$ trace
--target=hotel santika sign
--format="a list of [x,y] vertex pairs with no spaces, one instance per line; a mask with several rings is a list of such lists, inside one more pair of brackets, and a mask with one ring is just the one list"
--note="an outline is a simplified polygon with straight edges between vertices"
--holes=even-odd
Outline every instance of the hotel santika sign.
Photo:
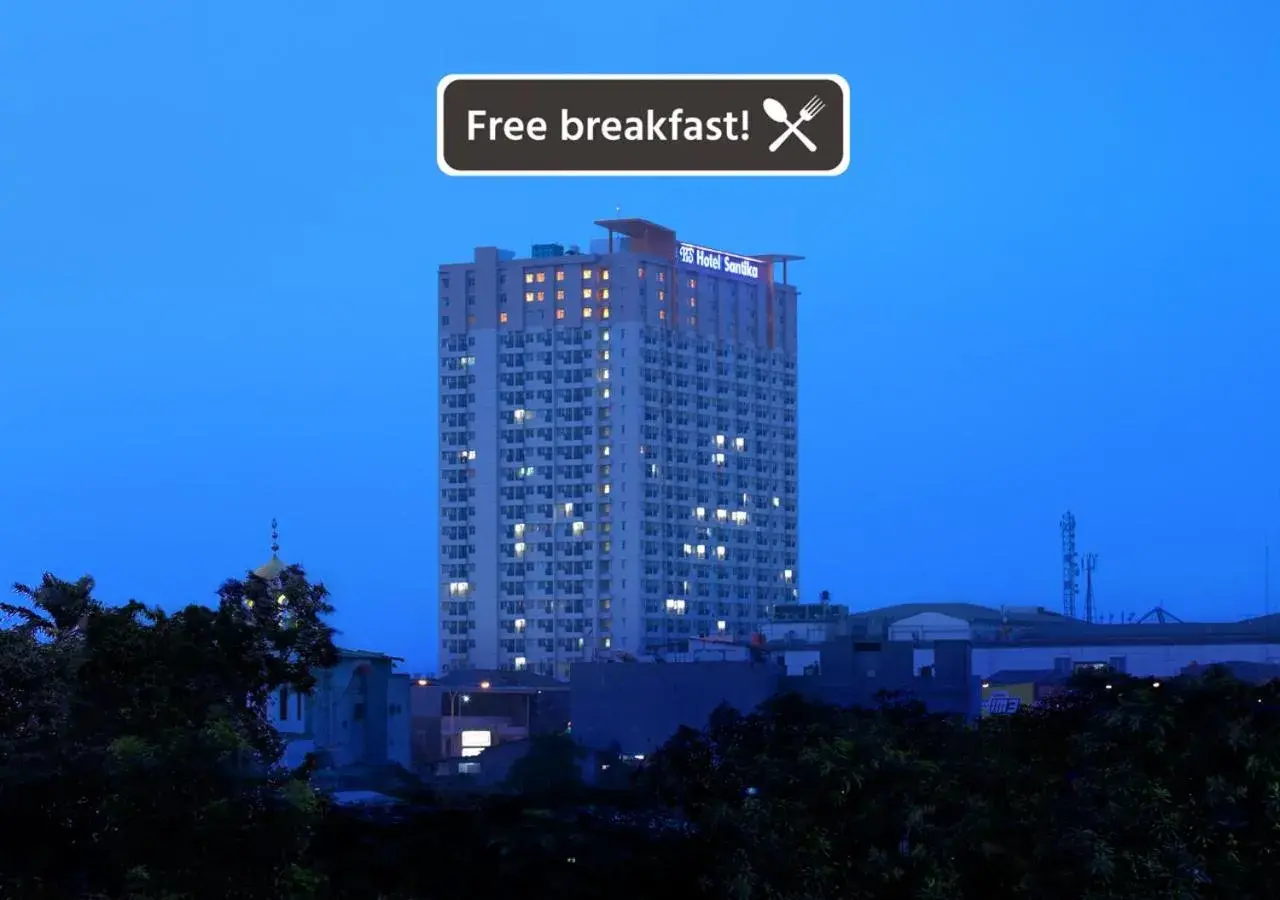
[[761,269],[766,263],[761,260],[711,249],[689,243],[680,243],[677,248],[677,258],[682,265],[691,266],[711,272],[729,275],[750,280],[757,280],[760,276]]

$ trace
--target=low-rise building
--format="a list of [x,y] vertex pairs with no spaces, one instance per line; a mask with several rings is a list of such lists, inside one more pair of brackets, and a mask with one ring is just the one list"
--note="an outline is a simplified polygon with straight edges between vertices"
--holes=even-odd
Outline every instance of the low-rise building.
[[499,670],[455,670],[439,678],[421,677],[414,679],[411,687],[412,699],[415,767],[421,771],[468,774],[479,771],[482,756],[490,749],[525,740],[533,735],[564,729],[569,721],[568,703],[569,685],[550,677],[527,671]]
[[267,717],[286,742],[283,765],[298,767],[312,753],[319,768],[374,767],[393,763],[408,768],[411,764],[409,675],[394,672],[397,659],[379,652],[343,649],[337,665],[316,673],[316,685],[308,695],[283,687],[268,699]]

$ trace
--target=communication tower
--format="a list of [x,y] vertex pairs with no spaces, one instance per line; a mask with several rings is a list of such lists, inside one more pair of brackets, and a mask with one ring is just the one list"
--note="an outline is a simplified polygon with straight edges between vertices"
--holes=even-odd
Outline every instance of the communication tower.
[[1060,523],[1062,542],[1062,570],[1063,614],[1069,618],[1076,618],[1076,600],[1078,593],[1078,578],[1080,571],[1076,547],[1076,519],[1068,510],[1063,516]]
[[1092,624],[1095,620],[1095,604],[1093,586],[1093,574],[1096,568],[1097,558],[1097,553],[1088,553],[1083,556],[1084,571],[1086,580],[1085,593],[1085,621]]

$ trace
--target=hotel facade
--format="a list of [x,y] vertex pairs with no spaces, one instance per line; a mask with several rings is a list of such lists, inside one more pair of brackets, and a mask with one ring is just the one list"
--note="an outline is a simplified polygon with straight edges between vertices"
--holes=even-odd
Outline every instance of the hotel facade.
[[477,247],[471,261],[439,268],[439,659],[441,669],[525,669],[565,680],[572,664],[620,653],[658,659],[702,634],[744,638],[758,630],[776,603],[793,602],[799,595],[797,363],[797,290],[787,282],[787,264],[801,257],[768,254],[745,256],[681,241],[672,229],[637,218],[596,222],[607,232],[586,251],[554,244],[535,245],[526,258],[494,247]]

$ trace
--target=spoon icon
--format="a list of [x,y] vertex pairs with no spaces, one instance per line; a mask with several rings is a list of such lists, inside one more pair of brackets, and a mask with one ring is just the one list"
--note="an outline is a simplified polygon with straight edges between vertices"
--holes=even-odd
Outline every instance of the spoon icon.
[[769,149],[774,150],[790,135],[794,135],[812,152],[816,152],[817,147],[811,140],[798,130],[798,126],[807,120],[802,118],[793,123],[789,119],[788,112],[782,103],[773,98],[765,98],[763,102],[763,108],[767,116],[776,123],[786,125],[787,129],[783,134]]

